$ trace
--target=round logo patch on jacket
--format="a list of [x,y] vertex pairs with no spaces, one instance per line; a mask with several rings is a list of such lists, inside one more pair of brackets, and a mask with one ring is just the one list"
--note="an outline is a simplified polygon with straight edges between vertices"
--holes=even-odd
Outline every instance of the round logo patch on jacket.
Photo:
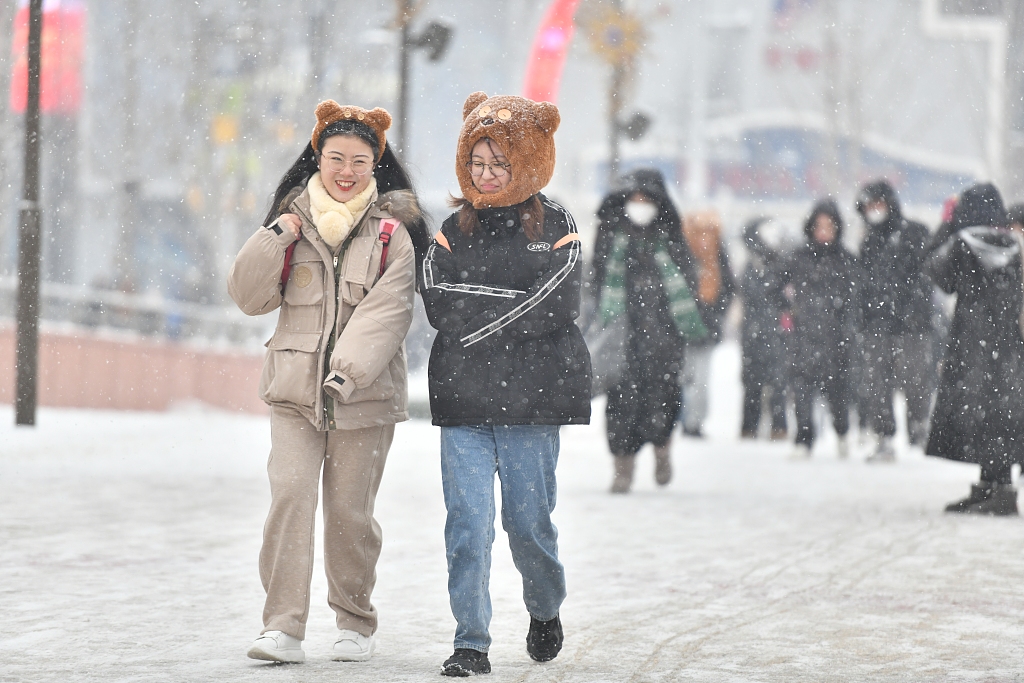
[[312,281],[312,272],[307,266],[301,266],[296,269],[294,277],[296,285],[301,288],[304,288],[310,285]]
[[551,250],[551,245],[545,242],[541,242],[532,242],[527,245],[527,249],[532,252],[546,252]]

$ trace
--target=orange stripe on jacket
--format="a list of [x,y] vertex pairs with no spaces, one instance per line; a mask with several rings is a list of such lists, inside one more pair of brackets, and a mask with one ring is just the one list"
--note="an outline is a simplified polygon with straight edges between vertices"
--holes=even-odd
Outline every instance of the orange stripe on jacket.
[[446,237],[442,231],[438,231],[434,236],[434,240],[443,247],[451,253],[452,251],[449,243]]
[[555,250],[570,243],[574,241],[579,241],[580,239],[579,235],[575,233],[571,233],[566,235],[555,243],[552,248],[552,250]]

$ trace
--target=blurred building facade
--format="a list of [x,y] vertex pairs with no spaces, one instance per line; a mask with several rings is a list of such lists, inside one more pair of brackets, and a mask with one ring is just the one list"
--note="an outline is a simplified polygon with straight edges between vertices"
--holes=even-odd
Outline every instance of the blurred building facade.
[[[394,111],[398,94],[398,40],[395,2],[222,0],[139,3],[134,0],[74,0],[84,12],[80,105],[74,114],[44,116],[44,271],[47,281],[224,306],[224,274],[240,244],[260,223],[276,181],[306,143],[315,103],[325,97]],[[619,4],[642,21],[647,39],[625,90],[624,110],[645,112],[653,123],[643,139],[622,142],[623,170],[642,164],[661,167],[682,203],[723,206],[727,216],[782,207],[801,212],[810,198],[828,193],[848,199],[863,179],[886,175],[908,203],[931,208],[972,180],[990,177],[991,40],[934,36],[924,21],[926,5],[945,15],[988,20],[1003,17],[1014,3],[974,0],[624,0]],[[452,158],[465,97],[474,90],[518,93],[536,28],[548,2],[511,0],[496,4],[459,0],[427,0],[419,4],[412,29],[438,19],[455,29],[448,55],[437,63],[412,54],[408,135],[404,152],[429,213],[442,220],[448,193],[457,191]],[[589,48],[581,27],[568,54],[560,95],[559,166],[548,193],[572,209],[585,228],[607,184],[609,67]],[[0,146],[0,278],[9,283],[16,269],[17,198],[20,192],[21,121],[5,95]],[[10,91],[15,2],[0,7],[0,89]],[[1024,117],[1010,118],[1003,140],[1013,138]],[[46,0],[53,7],[72,0]]]

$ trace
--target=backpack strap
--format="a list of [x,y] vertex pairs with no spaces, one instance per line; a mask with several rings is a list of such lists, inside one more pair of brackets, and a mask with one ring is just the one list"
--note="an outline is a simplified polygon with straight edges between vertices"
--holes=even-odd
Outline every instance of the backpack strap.
[[287,282],[290,274],[292,255],[299,240],[296,240],[289,245],[286,249],[283,268],[282,269],[280,284],[283,289]]
[[386,269],[386,260],[388,252],[390,240],[394,232],[402,223],[394,218],[389,218],[380,220],[380,231],[379,238],[383,245],[381,256],[378,278],[382,276]]

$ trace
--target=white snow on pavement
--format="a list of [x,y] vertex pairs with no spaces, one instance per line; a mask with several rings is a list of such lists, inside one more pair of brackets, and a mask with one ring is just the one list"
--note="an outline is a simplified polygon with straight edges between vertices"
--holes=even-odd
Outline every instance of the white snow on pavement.
[[[556,519],[570,593],[562,612],[568,640],[558,660],[541,666],[530,661],[523,645],[528,622],[520,585],[501,532],[494,550],[492,681],[1024,681],[1024,565],[1021,561],[1024,521],[942,515],[943,504],[966,494],[977,469],[904,451],[895,466],[867,466],[861,452],[846,463],[836,458],[828,435],[810,462],[791,462],[789,445],[737,441],[736,347],[724,346],[716,356],[708,441],[676,439],[673,450],[676,479],[663,490],[653,485],[653,455],[642,453],[635,493],[614,497],[605,492],[612,476],[599,401],[593,426],[564,428]],[[314,573],[313,597],[303,665],[269,665],[246,659],[245,651],[260,629],[263,596],[256,561],[269,494],[264,468],[269,446],[268,419],[193,408],[162,414],[43,409],[36,429],[15,428],[10,406],[0,409],[0,681],[437,681],[439,664],[450,654],[454,625],[447,603],[437,429],[420,419],[399,425],[376,508],[385,538],[375,598],[381,617],[377,655],[367,664],[342,664],[327,660],[335,632],[321,564]]]

